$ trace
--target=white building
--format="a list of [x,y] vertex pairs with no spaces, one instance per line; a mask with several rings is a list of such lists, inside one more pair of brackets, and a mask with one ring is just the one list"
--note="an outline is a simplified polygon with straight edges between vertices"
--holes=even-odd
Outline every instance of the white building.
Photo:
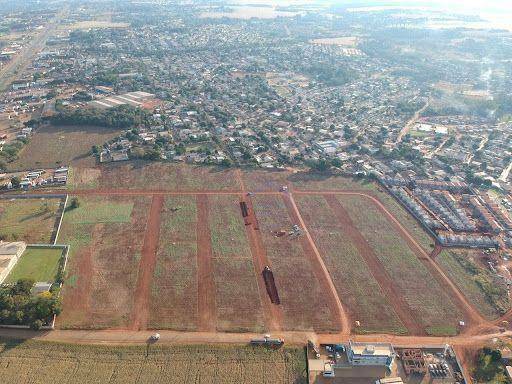
[[351,365],[373,365],[382,366],[384,365],[390,367],[394,361],[395,353],[393,346],[389,343],[366,343],[349,341],[347,353],[348,360]]

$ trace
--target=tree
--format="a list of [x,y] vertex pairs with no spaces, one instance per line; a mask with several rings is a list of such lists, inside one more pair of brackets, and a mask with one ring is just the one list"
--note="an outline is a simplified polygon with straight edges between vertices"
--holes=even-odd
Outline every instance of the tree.
[[70,207],[69,205],[70,209],[75,209],[79,207],[80,205],[79,201],[77,197],[73,197],[71,200]]
[[39,320],[41,319],[36,319],[30,323],[30,328],[33,330],[37,331],[41,329],[43,325],[43,321]]
[[11,182],[12,188],[16,189],[20,188],[21,182],[19,178],[20,177],[13,177],[12,179],[11,177]]

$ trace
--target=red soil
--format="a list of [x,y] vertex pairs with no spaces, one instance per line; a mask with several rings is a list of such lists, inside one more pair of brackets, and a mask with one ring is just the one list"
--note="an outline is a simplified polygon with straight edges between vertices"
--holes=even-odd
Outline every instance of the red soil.
[[[243,218],[247,221],[245,222],[253,225],[246,225],[246,229],[253,258],[253,263],[257,279],[259,293],[264,314],[266,327],[271,331],[278,331],[282,329],[283,315],[281,308],[276,304],[272,303],[267,293],[264,277],[261,273],[265,266],[271,266],[270,262],[267,257],[264,248],[263,242],[259,228],[258,221],[254,211],[252,200],[250,197],[243,196],[241,200],[246,203],[248,216]],[[245,196],[245,185],[239,171],[239,182]]]

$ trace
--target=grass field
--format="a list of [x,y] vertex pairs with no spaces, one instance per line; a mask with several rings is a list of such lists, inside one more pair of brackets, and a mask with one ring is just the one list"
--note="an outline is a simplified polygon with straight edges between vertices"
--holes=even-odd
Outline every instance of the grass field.
[[70,186],[75,188],[104,189],[114,188],[123,189],[137,189],[176,190],[189,190],[200,191],[209,189],[220,190],[232,189],[241,190],[234,170],[221,168],[200,166],[194,166],[186,164],[136,161],[103,164],[99,167],[78,167],[74,168]]
[[418,242],[427,253],[433,251],[435,244],[434,239],[429,235],[418,221],[399,203],[389,194],[379,188],[373,192],[386,207],[400,222]]
[[186,384],[190,383],[257,384],[263,383],[282,384],[307,384],[305,372],[305,357],[302,348],[284,348],[274,351],[243,346],[151,346],[148,353],[145,347],[72,345],[43,342],[35,340],[22,342],[0,340],[0,369],[3,384],[14,384],[23,383],[40,384],[65,382],[82,383],[147,383]]
[[6,241],[24,241],[28,243],[50,243],[53,230],[57,220],[57,215],[58,209],[61,203],[60,199],[10,199],[12,200],[0,199],[0,237]]
[[360,333],[393,333],[402,334],[408,331],[403,325],[379,286],[356,246],[347,235],[346,230],[333,216],[332,211],[322,196],[301,196],[296,199],[303,218],[322,256],[332,278],[338,293],[350,315],[351,319],[360,321],[361,327],[353,330]]
[[498,317],[510,308],[510,302],[505,286],[494,280],[493,276],[486,270],[477,265],[466,251],[455,251],[443,250],[435,260],[440,265],[451,280],[456,284],[459,289],[475,307],[487,318],[494,319]]
[[151,291],[149,326],[153,328],[164,328],[180,330],[195,330],[197,325],[197,237],[196,233],[197,219],[197,212],[195,196],[188,197],[170,197],[166,198],[161,218],[160,236],[157,254],[157,259],[154,273]]
[[[80,206],[65,213],[58,242],[64,244],[70,244],[69,262],[63,292],[63,314],[58,318],[57,326],[63,328],[106,328],[125,327],[129,322],[132,309],[147,215],[149,211],[150,199],[145,197],[83,197],[79,197]],[[103,211],[113,213],[110,219]]]
[[209,219],[213,256],[214,279],[216,290],[217,330],[230,331],[251,331],[256,332],[263,331],[263,316],[255,272],[249,243],[239,205],[239,199],[235,196],[217,196],[209,198]]
[[91,165],[95,164],[95,159],[89,154],[93,145],[102,145],[107,141],[118,135],[120,131],[102,127],[52,126],[51,125],[38,129],[31,138],[29,143],[21,151],[17,160],[7,166],[11,169],[30,169],[46,167],[55,167],[61,165]]
[[339,328],[327,303],[322,298],[324,294],[314,273],[310,260],[307,256],[301,239],[292,239],[288,237],[275,237],[272,232],[278,230],[290,230],[293,224],[285,204],[280,196],[254,196],[254,208],[259,221],[261,233],[268,258],[271,262],[284,316],[283,325],[285,329],[294,330],[338,331]]
[[63,255],[63,250],[56,248],[28,247],[27,248],[15,266],[7,277],[5,283],[11,283],[23,278],[29,278],[34,280],[37,282],[54,282],[57,275],[60,262]]
[[339,196],[338,199],[348,212],[353,222],[366,239],[384,266],[388,274],[396,283],[418,322],[424,326],[427,333],[432,334],[446,333],[451,334],[455,333],[458,321],[463,319],[461,312],[447,293],[434,278],[429,270],[418,258],[410,248],[407,243],[377,208],[368,202],[358,197],[346,196]]

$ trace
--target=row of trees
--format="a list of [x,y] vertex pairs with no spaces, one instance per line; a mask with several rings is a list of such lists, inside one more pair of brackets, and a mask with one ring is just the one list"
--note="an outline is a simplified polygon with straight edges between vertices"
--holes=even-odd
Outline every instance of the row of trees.
[[146,125],[150,117],[149,113],[142,109],[133,107],[126,105],[122,105],[118,107],[104,110],[96,109],[64,108],[57,114],[50,118],[52,123],[56,125],[84,125],[103,126],[111,128],[127,128],[139,125]]
[[61,303],[58,295],[58,291],[48,292],[44,292],[36,296],[32,295],[31,291],[35,283],[33,279],[20,279],[15,284],[0,286],[0,324],[11,325],[29,325],[32,329],[37,330],[50,323],[54,315],[60,314],[61,310]]

